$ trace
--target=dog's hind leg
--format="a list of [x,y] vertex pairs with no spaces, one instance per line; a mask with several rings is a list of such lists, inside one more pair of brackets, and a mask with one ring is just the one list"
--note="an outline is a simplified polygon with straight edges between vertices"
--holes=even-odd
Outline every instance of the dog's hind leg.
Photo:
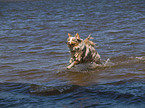
[[102,64],[100,55],[97,53],[96,54],[94,58],[96,64]]

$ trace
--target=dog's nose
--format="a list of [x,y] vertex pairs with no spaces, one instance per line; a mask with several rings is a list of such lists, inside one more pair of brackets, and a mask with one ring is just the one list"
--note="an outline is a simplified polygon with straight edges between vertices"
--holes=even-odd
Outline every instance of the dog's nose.
[[70,42],[66,42],[66,44],[70,44]]

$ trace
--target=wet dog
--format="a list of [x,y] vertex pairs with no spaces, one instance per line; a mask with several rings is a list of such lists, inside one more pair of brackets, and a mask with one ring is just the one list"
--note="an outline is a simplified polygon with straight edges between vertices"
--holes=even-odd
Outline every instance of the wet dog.
[[74,66],[78,64],[83,63],[95,62],[97,64],[101,64],[101,61],[100,56],[96,50],[95,51],[95,46],[96,46],[94,42],[90,41],[90,39],[93,39],[90,35],[84,40],[80,38],[79,34],[77,33],[74,37],[69,33],[68,32],[67,46],[69,47],[70,51],[71,57],[69,61],[70,65],[66,67],[68,68],[66,69],[70,69]]

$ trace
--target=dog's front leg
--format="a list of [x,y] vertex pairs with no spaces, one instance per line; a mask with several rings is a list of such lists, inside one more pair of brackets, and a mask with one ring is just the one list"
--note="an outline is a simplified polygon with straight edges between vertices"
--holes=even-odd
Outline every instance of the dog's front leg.
[[75,65],[79,63],[78,61],[76,61],[72,62],[68,67],[67,65],[67,69],[70,69]]
[[70,65],[74,60],[72,57],[69,61]]

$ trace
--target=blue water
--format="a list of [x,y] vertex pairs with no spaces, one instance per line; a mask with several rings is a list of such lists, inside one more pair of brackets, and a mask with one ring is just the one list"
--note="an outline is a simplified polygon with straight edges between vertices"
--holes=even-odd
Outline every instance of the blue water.
[[[0,76],[0,107],[3,108],[25,108],[34,108],[32,107],[41,108],[73,108],[71,107],[80,108],[145,108],[145,37],[145,1],[141,0],[132,0],[128,1],[124,0],[120,1],[118,0],[114,1],[102,0],[38,0],[26,1],[0,0]],[[81,38],[85,39],[90,33],[94,39],[93,40],[97,45],[97,50],[101,56],[104,65],[93,69],[88,69],[86,64],[80,66],[77,66],[70,70],[65,69],[69,61],[69,49],[65,43],[66,41],[68,32],[74,35],[78,32]]]

